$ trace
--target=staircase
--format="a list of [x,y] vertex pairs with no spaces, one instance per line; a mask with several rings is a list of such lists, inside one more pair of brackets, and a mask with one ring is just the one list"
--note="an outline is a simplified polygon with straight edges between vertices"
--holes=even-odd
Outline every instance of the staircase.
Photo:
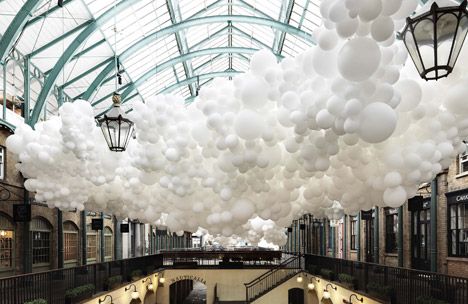
[[248,283],[245,283],[246,291],[246,299],[245,303],[250,303],[254,301],[296,275],[297,273],[301,272],[301,258],[297,256],[292,256],[284,261],[279,265],[265,273]]

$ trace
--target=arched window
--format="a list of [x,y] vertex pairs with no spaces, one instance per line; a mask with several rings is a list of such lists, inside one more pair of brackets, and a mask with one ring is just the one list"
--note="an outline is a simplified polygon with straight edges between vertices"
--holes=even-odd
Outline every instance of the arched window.
[[113,256],[113,234],[112,229],[108,226],[107,225],[104,229],[104,249],[105,249],[104,253],[105,261],[107,261],[112,260]]
[[64,245],[64,261],[69,262],[78,261],[78,227],[74,223],[70,221],[63,222]]
[[14,226],[12,222],[9,218],[5,216],[0,213],[0,271],[9,269],[13,268],[14,254]]
[[33,265],[39,265],[50,264],[51,260],[51,227],[50,223],[46,220],[40,217],[32,219],[31,223],[32,245],[32,251]]
[[99,247],[98,244],[99,244],[98,239],[98,234],[96,230],[92,230],[91,224],[87,224],[87,230],[86,228],[87,236],[87,261],[90,262],[96,262],[97,260]]

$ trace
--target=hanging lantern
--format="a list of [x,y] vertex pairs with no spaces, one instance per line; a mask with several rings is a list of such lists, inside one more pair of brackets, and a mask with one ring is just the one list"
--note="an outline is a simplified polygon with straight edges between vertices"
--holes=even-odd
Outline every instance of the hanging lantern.
[[121,103],[121,95],[115,92],[112,98],[113,104],[112,109],[107,113],[103,117],[97,118],[97,122],[103,133],[105,139],[111,151],[120,152],[125,151],[129,141],[133,133],[134,124],[131,120],[126,117],[126,115],[120,107]]
[[[459,5],[439,7],[436,2],[432,3],[429,11],[418,14],[414,18],[408,17],[406,25],[401,36],[412,59],[421,77],[426,80],[436,80],[440,78],[445,77],[452,72],[464,42],[468,28],[468,21],[467,0],[465,0]],[[449,4],[456,4],[450,0]]]

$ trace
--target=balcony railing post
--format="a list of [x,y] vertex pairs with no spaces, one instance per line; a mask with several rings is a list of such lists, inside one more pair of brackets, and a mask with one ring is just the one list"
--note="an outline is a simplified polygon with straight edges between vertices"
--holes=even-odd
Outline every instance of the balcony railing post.
[[97,288],[97,269],[96,265],[98,264],[93,264],[93,280],[95,288]]
[[364,286],[365,284],[364,289],[367,293],[368,291],[368,287],[367,289],[368,281],[368,277],[369,273],[367,272],[369,272],[368,265],[367,263],[364,263]]

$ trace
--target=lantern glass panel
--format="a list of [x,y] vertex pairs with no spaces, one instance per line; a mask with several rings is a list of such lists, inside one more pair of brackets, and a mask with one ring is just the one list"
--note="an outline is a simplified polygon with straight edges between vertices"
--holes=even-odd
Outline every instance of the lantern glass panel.
[[449,65],[453,67],[454,66],[463,45],[463,43],[466,37],[468,29],[468,16],[464,16],[460,21],[460,25],[459,23],[457,34],[450,59]]
[[452,47],[457,29],[458,19],[456,15],[452,14],[443,14],[437,22],[437,38],[438,43],[437,48],[437,64],[443,66],[448,66],[449,61]]
[[421,75],[422,71],[423,73],[424,67],[420,57],[418,53],[418,49],[415,42],[414,38],[411,32],[407,32],[404,39],[405,39],[405,43],[407,47],[410,57],[414,59],[414,62],[418,71]]

